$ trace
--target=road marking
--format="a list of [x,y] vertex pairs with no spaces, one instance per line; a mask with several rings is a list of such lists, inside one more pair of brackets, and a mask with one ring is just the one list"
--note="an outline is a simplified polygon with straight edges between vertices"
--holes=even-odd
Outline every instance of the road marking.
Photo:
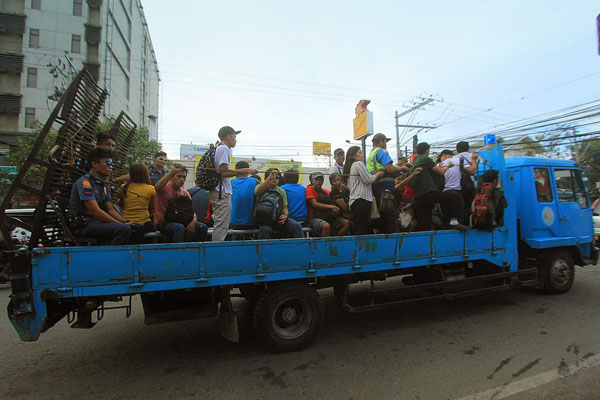
[[535,376],[508,383],[498,387],[477,393],[465,396],[456,400],[477,400],[502,399],[540,386],[577,373],[586,369],[600,365],[600,355],[596,355],[585,359],[581,360],[573,364],[567,364],[556,369],[545,372]]

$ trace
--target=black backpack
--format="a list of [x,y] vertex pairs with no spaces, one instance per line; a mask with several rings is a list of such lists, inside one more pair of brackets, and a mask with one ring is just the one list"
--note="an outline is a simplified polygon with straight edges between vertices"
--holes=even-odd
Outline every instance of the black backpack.
[[[338,217],[332,210],[328,209],[320,209],[314,208],[313,213],[314,217],[324,220],[331,223]],[[315,189],[317,196],[317,202],[323,204],[329,205],[333,205],[337,206],[335,202],[321,189]]]
[[274,189],[269,189],[258,198],[255,204],[253,216],[254,221],[258,224],[265,225],[273,225],[277,223],[280,216],[281,216],[283,205],[283,198],[280,192]]
[[219,173],[217,172],[215,164],[215,159],[216,147],[211,145],[210,149],[202,156],[198,163],[196,171],[196,180],[198,187],[209,191],[214,189],[220,182],[221,178]]
[[194,217],[194,213],[191,198],[184,195],[180,195],[169,198],[167,202],[167,206],[165,216],[165,222],[182,223],[185,227],[192,221]]

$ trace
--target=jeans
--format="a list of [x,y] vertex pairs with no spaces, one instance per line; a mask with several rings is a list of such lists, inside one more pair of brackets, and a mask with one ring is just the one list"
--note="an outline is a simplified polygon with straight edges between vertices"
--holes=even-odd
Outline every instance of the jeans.
[[195,233],[189,233],[186,239],[186,232],[185,227],[182,223],[169,222],[165,222],[160,228],[161,233],[166,236],[171,243],[179,243],[187,241],[197,241],[195,242],[205,241],[207,237],[207,227],[205,223],[199,222],[196,223],[196,229]]
[[288,235],[293,238],[302,238],[303,234],[302,227],[300,223],[289,217],[283,225],[279,224],[275,226],[265,225],[259,225],[259,239],[271,239],[273,230],[286,233]]
[[[87,236],[96,238],[100,241],[115,245],[123,245],[132,243],[132,225],[121,223],[105,223],[95,219],[91,219],[86,223],[84,227],[75,229],[73,233],[79,236]],[[143,229],[141,234],[143,238]]]

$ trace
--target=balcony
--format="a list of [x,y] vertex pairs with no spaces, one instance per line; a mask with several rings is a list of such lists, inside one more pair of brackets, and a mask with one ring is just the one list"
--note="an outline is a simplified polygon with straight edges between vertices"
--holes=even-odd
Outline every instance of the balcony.
[[95,45],[100,43],[101,39],[101,35],[102,27],[100,26],[86,23],[85,26],[85,41],[89,44]]
[[23,35],[25,31],[25,20],[26,16],[22,14],[4,13],[0,13],[0,33],[7,34]]
[[24,56],[21,54],[0,53],[0,72],[8,72],[20,74],[23,70]]
[[90,8],[98,9],[102,7],[103,1],[101,0],[87,0],[87,3]]
[[22,97],[21,95],[5,93],[0,93],[0,113],[20,114],[21,106]]
[[88,63],[84,62],[83,64],[86,69],[91,76],[93,77],[96,82],[98,82],[100,78],[100,64],[94,63]]

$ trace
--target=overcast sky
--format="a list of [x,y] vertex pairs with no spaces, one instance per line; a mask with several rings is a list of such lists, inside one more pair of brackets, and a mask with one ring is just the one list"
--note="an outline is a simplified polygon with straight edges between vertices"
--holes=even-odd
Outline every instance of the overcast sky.
[[[348,147],[344,140],[351,140],[355,104],[362,98],[370,99],[375,131],[394,138],[389,145],[391,155],[395,155],[394,111],[402,112],[421,96],[437,99],[414,117],[413,124],[439,125],[437,129],[419,132],[419,140],[432,142],[479,132],[492,134],[495,125],[598,99],[600,95],[600,69],[596,17],[600,12],[600,2],[591,0],[424,1],[252,1],[142,0],[159,66],[162,82],[160,119],[161,139],[171,158],[179,158],[179,143],[204,144],[215,141],[219,127],[228,125],[242,131],[234,154],[283,159],[294,159],[313,164],[312,141],[330,141],[333,147]],[[409,123],[408,115],[400,123]]]

